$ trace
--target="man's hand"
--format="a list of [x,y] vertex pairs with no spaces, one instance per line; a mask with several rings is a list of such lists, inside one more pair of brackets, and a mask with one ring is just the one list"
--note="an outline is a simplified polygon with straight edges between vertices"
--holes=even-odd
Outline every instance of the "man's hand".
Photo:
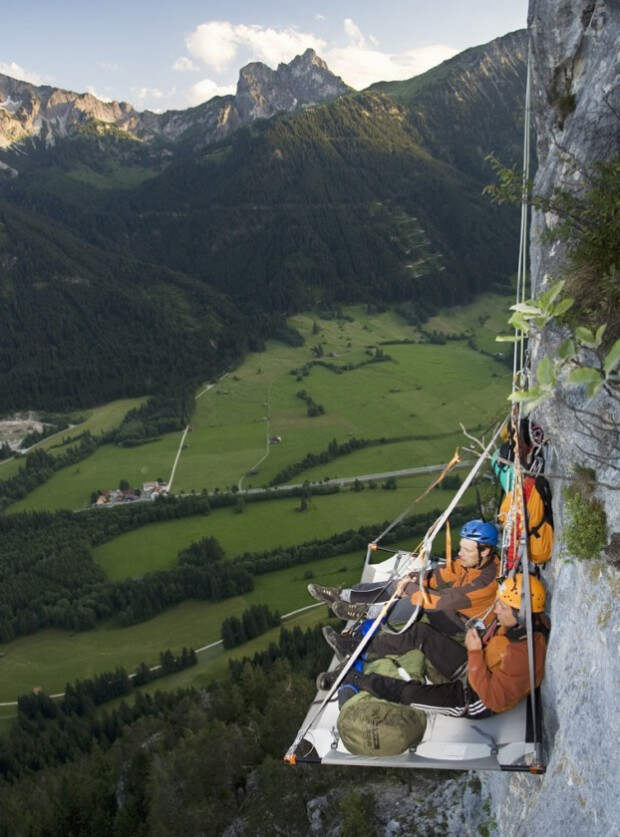
[[468,651],[481,650],[482,648],[482,644],[481,639],[478,633],[474,628],[470,628],[467,632],[465,636],[465,646]]

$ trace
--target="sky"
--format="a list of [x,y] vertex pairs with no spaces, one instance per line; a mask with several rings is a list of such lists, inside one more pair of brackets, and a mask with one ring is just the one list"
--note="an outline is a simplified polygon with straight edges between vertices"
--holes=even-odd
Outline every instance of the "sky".
[[78,92],[90,92],[104,100],[128,101],[139,110],[183,109],[219,95],[235,92],[239,69],[251,61],[261,61],[273,68],[312,47],[346,83],[359,90],[376,81],[410,78],[467,48],[526,26],[527,0],[355,0],[306,0],[294,3],[283,0],[230,0],[226,3],[204,0],[3,0],[0,18],[0,72],[36,84],[46,84]]

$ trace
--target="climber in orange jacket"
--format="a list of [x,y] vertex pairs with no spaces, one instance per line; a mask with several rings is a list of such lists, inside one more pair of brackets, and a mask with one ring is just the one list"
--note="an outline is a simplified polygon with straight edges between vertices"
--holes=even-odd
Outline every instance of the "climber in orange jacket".
[[499,562],[496,551],[498,532],[494,525],[480,520],[471,520],[463,525],[458,556],[452,563],[452,567],[442,566],[433,570],[425,586],[425,595],[421,592],[417,572],[403,576],[398,582],[389,584],[379,583],[361,584],[347,590],[310,584],[307,589],[313,597],[328,604],[339,618],[354,620],[376,617],[384,604],[395,593],[407,600],[394,605],[389,619],[394,622],[406,622],[415,605],[423,606],[431,626],[447,634],[464,633],[468,619],[481,618],[490,613],[496,596]]
[[[482,637],[474,628],[467,631],[464,648],[450,637],[435,630],[428,624],[418,622],[401,634],[378,634],[369,643],[361,659],[403,654],[414,648],[419,649],[440,673],[450,679],[446,683],[430,685],[351,670],[342,683],[389,701],[408,704],[423,710],[458,716],[483,717],[509,710],[530,692],[530,681],[526,632],[520,613],[523,576],[518,574],[502,583],[494,606],[495,620]],[[533,615],[535,684],[540,686],[543,676],[549,623],[544,614],[546,595],[544,584],[532,575],[530,579],[530,594]],[[322,630],[326,640],[342,661],[356,649],[359,640],[339,634],[329,626]],[[330,688],[339,672],[338,668],[319,676],[317,683],[320,688]]]

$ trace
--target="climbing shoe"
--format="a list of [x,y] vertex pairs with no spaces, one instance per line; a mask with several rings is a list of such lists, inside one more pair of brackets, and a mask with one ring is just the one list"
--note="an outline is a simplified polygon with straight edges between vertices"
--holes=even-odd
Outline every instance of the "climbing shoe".
[[343,636],[337,632],[330,626],[325,626],[322,630],[323,635],[326,642],[334,651],[339,660],[343,661],[354,652],[358,645],[358,641],[350,637]]
[[340,600],[334,602],[331,606],[333,613],[341,619],[357,621],[366,618],[368,610],[368,604],[364,603],[352,603]]
[[318,601],[324,602],[331,604],[334,602],[339,601],[340,597],[341,588],[327,587],[312,583],[307,586],[308,593]]

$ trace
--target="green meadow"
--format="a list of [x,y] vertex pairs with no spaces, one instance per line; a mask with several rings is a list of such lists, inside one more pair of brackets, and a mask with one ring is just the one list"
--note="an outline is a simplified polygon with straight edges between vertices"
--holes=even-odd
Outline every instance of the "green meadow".
[[9,508],[9,513],[36,510],[81,509],[89,506],[91,493],[98,489],[102,490],[116,488],[121,479],[127,479],[131,485],[141,486],[143,482],[159,478],[168,479],[181,437],[181,433],[168,434],[159,440],[132,448],[123,448],[113,445],[105,445],[97,449],[92,455],[81,461],[58,471],[46,482]]
[[509,307],[515,302],[511,296],[492,293],[485,293],[476,298],[474,302],[466,305],[440,309],[437,315],[429,319],[425,326],[428,331],[437,330],[446,335],[451,335],[471,331],[478,346],[485,351],[500,355],[512,357],[512,345],[495,341],[496,335],[511,333],[507,323],[510,313]]
[[[458,426],[486,428],[506,413],[509,371],[505,364],[468,346],[465,338],[438,344],[412,342],[380,346],[385,341],[419,340],[420,333],[391,311],[369,316],[361,306],[345,310],[350,319],[326,320],[303,314],[290,320],[305,338],[305,345],[296,348],[274,341],[211,386],[198,388],[194,413],[175,476],[173,492],[225,490],[242,482],[243,489],[265,485],[282,469],[312,453],[320,453],[333,439],[419,437],[360,450],[294,476],[295,483],[444,463],[465,440]],[[222,620],[260,602],[285,613],[312,603],[306,591],[309,576],[329,585],[347,585],[359,579],[364,557],[363,553],[325,559],[257,577],[255,590],[248,595],[215,603],[187,601],[144,623],[122,629],[112,619],[83,634],[49,630],[22,637],[0,647],[0,701],[10,700],[38,685],[51,693],[63,691],[65,683],[122,665],[130,671],[143,661],[155,665],[160,650],[203,646],[218,640]],[[246,503],[242,514],[229,507],[210,514],[153,524],[118,537],[93,551],[109,579],[117,580],[175,566],[179,550],[206,536],[216,536],[229,556],[290,545],[394,518],[425,490],[437,474],[398,479],[396,490],[368,489],[356,492],[345,486],[337,495],[311,496],[308,510],[300,513],[298,497]],[[116,487],[122,478],[139,487],[145,480],[168,479],[182,435],[176,432],[137,448],[102,447],[85,460],[60,471],[9,511],[87,507],[92,491]],[[490,337],[503,329],[507,298],[486,294],[470,306],[441,312],[424,326],[453,336],[471,328],[481,349],[495,353]],[[198,666],[145,687],[150,690],[202,684],[226,671],[229,657],[250,655],[278,636],[276,630],[227,653],[219,646],[200,653]],[[88,411],[88,422],[40,443],[52,453],[62,451],[63,438],[89,430],[94,434],[118,425],[127,411],[143,400],[131,398]],[[435,489],[411,510],[411,514],[445,507],[453,492]],[[340,374],[315,364],[303,377],[299,370],[318,355],[324,363],[363,365]],[[310,625],[327,616],[321,606],[296,616],[294,624]],[[305,402],[295,394],[302,389],[325,410],[321,416],[308,417]],[[378,347],[393,360],[367,364]],[[0,464],[0,479],[8,477],[19,461]],[[278,444],[267,443],[276,434],[283,440]],[[7,715],[0,711],[0,726]]]
[[[18,695],[28,692],[35,686],[41,686],[50,694],[63,691],[67,682],[113,669],[120,664],[130,671],[143,661],[151,665],[157,664],[159,652],[169,648],[178,652],[183,646],[198,648],[220,639],[220,623],[230,615],[239,615],[253,604],[265,604],[283,614],[314,603],[307,591],[308,573],[312,572],[318,582],[338,586],[350,585],[359,579],[365,555],[361,552],[347,555],[341,555],[256,577],[256,588],[248,594],[214,603],[187,601],[145,622],[129,627],[119,627],[111,623],[103,623],[95,629],[86,632],[72,633],[51,629],[18,638],[0,647],[0,702],[15,700]],[[272,639],[264,635],[234,650],[237,655],[243,656],[265,646]],[[308,612],[324,619],[327,611],[319,607]],[[212,657],[227,656],[220,649]]]
[[[67,420],[71,423],[71,417],[76,416],[85,417],[84,421],[74,426],[58,432],[50,436],[33,446],[33,449],[42,449],[53,455],[58,455],[64,452],[67,446],[77,437],[88,430],[94,437],[117,427],[128,412],[144,403],[146,397],[141,398],[122,399],[92,408],[78,411],[67,416]],[[21,456],[0,463],[0,480],[7,479],[18,471],[23,463]]]
[[[192,542],[208,536],[217,537],[229,558],[250,551],[257,551],[293,545],[316,538],[322,539],[351,528],[358,529],[361,525],[392,519],[420,495],[437,475],[399,479],[395,490],[371,489],[356,492],[346,488],[336,494],[311,497],[307,512],[298,512],[299,498],[286,498],[246,503],[243,513],[239,514],[232,508],[217,509],[210,514],[151,524],[124,534],[94,549],[95,558],[111,581],[140,576],[151,570],[168,568],[176,565],[178,552]],[[434,490],[413,508],[412,514],[443,507],[453,494],[449,491]]]
[[[334,438],[341,443],[352,437],[444,436],[437,438],[414,440],[401,447],[386,445],[378,452],[362,451],[307,473],[293,481],[322,480],[328,473],[348,476],[372,471],[378,463],[382,471],[446,461],[462,438],[458,422],[470,427],[488,425],[501,414],[509,373],[503,364],[468,347],[463,341],[452,341],[442,345],[420,344],[392,345],[381,347],[394,361],[372,364],[339,374],[317,365],[300,380],[290,372],[313,359],[312,346],[323,345],[323,361],[340,365],[368,361],[367,347],[378,345],[380,341],[414,339],[415,332],[392,313],[370,317],[354,309],[355,322],[318,320],[319,334],[312,335],[312,319],[298,316],[291,321],[306,338],[305,346],[294,349],[272,342],[265,353],[250,355],[236,372],[223,378],[197,401],[188,451],[183,452],[174,482],[178,492],[235,485],[243,474],[255,469],[242,483],[244,488],[267,484],[280,470],[311,452],[318,453]],[[310,419],[306,414],[306,403],[295,394],[303,388],[326,412]],[[281,444],[267,445],[267,436],[281,436]]]

